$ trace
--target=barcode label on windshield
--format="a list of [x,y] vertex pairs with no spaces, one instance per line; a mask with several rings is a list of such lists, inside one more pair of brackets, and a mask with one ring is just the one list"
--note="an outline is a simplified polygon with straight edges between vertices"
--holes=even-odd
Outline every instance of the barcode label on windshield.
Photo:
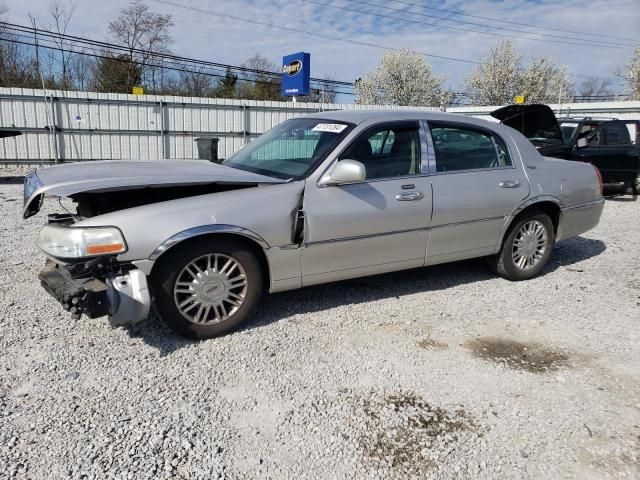
[[343,124],[322,123],[315,126],[311,131],[322,132],[340,133],[348,126]]

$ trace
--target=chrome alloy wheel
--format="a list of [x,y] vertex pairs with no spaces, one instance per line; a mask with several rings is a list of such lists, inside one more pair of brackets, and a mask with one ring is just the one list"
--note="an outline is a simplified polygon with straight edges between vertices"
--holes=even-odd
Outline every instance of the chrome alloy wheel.
[[529,270],[536,266],[542,259],[548,245],[548,236],[545,226],[539,221],[534,219],[526,222],[518,231],[514,238],[512,252],[512,258],[515,265],[518,269],[525,271]]
[[195,259],[185,266],[178,276],[174,288],[174,297],[175,305],[184,318],[195,324],[203,325],[219,323],[234,315],[244,302],[247,291],[247,278],[245,270],[240,263],[233,258],[222,254],[207,254]]

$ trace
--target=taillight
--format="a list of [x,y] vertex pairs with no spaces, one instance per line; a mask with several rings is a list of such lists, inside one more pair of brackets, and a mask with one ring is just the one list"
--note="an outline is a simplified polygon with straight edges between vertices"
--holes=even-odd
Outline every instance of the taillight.
[[601,174],[599,170],[595,165],[591,164],[594,169],[599,182],[600,189],[601,195],[603,192],[603,179]]

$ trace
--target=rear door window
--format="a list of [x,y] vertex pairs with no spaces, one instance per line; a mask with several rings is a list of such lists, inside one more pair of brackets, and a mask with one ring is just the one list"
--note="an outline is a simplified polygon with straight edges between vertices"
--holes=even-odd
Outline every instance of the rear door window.
[[513,166],[506,144],[500,137],[482,129],[436,124],[429,124],[435,152],[437,172],[444,172],[500,168]]

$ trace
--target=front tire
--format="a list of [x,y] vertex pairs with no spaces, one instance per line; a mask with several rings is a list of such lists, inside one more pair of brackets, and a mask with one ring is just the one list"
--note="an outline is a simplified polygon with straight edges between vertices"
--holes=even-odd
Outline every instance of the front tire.
[[495,273],[511,281],[518,281],[530,279],[538,275],[550,258],[555,239],[553,224],[549,216],[541,211],[533,210],[515,222],[505,236],[500,252],[490,259],[490,265]]
[[235,329],[248,320],[261,298],[263,286],[263,272],[258,260],[250,247],[239,240],[203,238],[181,246],[177,246],[175,251],[168,252],[152,276],[151,281],[153,300],[159,315],[170,328],[182,336],[197,339],[204,339],[216,337]]

